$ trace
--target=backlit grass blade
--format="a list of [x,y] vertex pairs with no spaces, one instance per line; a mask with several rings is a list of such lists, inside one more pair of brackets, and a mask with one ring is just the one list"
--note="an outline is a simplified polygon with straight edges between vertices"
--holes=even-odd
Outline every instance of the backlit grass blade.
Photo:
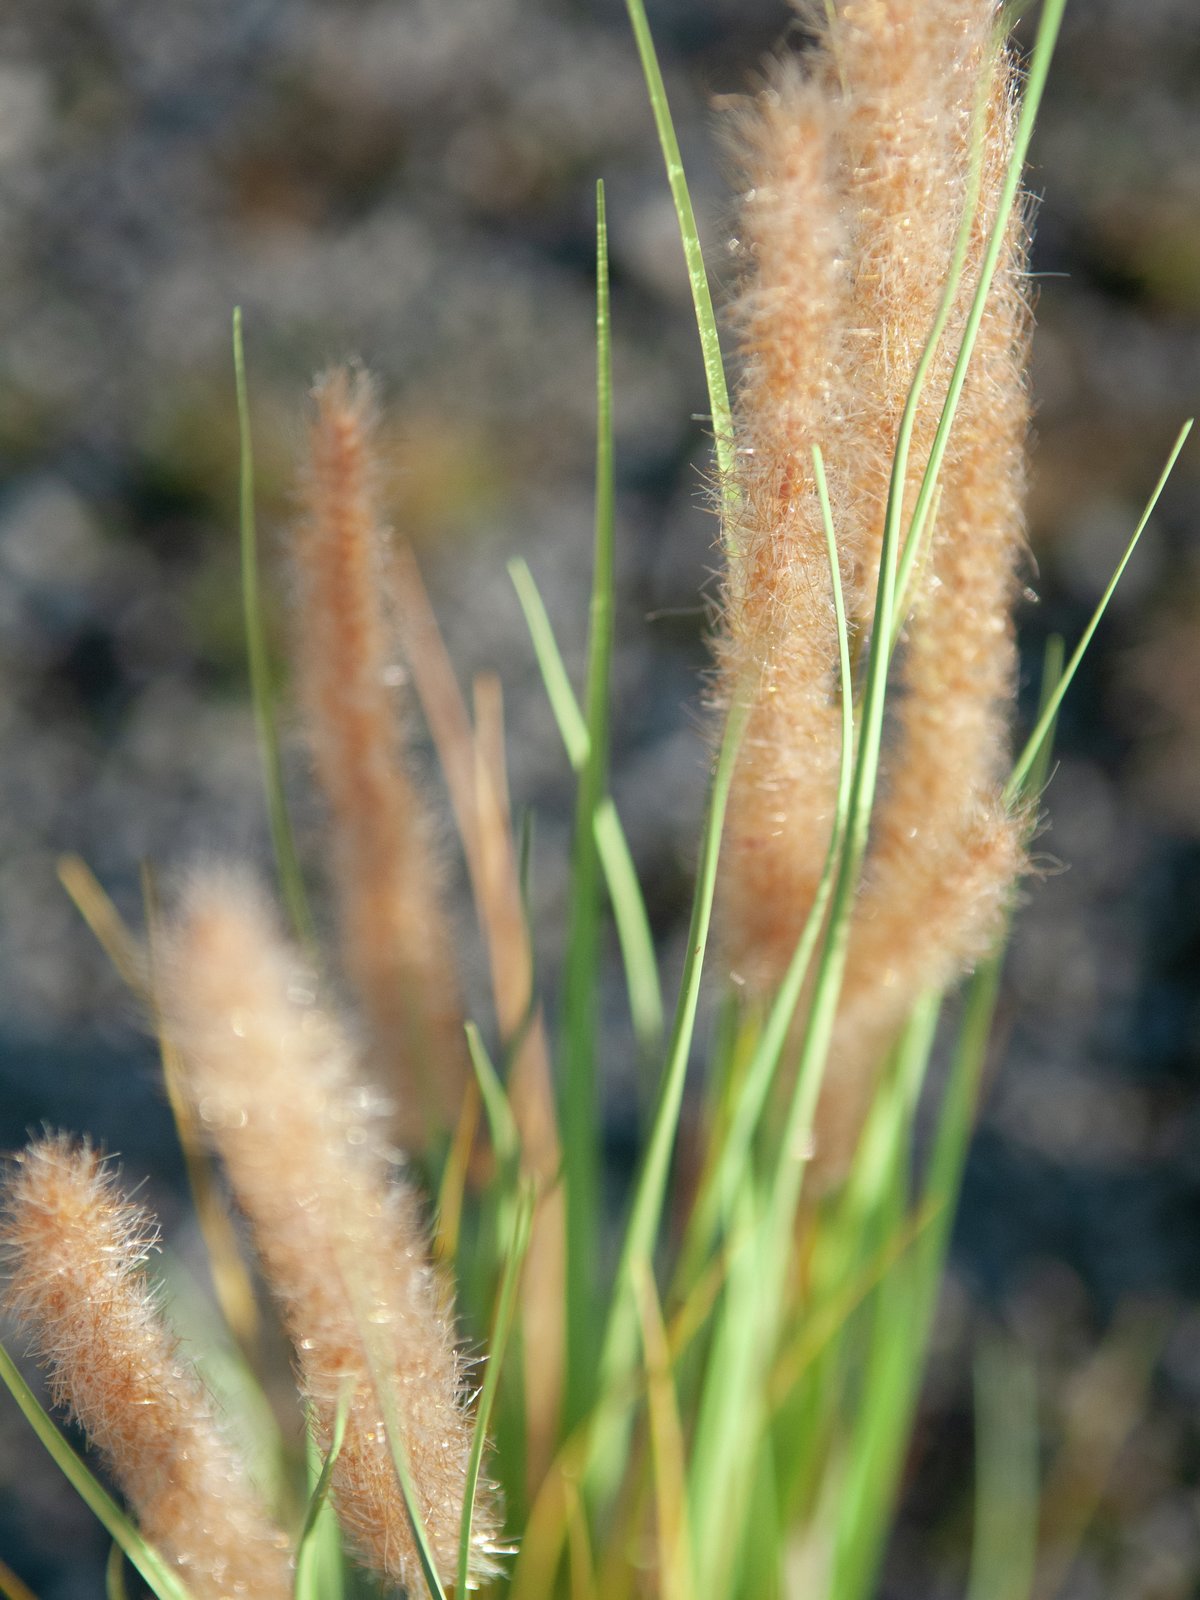
[[1096,631],[1126,567],[1149,521],[1193,427],[1194,419],[1189,419],[1180,430],[1162,473],[1149,498],[1134,533],[1064,671],[1052,696],[1014,766],[1005,790],[1005,800],[1011,804],[1021,792],[1030,769]]
[[[683,974],[653,1123],[624,1238],[600,1362],[600,1396],[624,1395],[637,1362],[638,1330],[633,1276],[636,1262],[651,1260],[662,1215],[697,1012],[703,962],[711,920],[720,845],[727,802],[748,710],[736,704],[728,716],[714,776],[704,828]],[[605,1501],[618,1483],[629,1426],[629,1407],[619,1399],[612,1407],[601,1408],[592,1435],[588,1480],[600,1499]]]
[[643,1061],[654,1057],[662,1047],[665,1026],[663,1001],[652,932],[636,869],[612,798],[606,796],[597,808],[594,821],[597,848],[610,899],[625,973],[633,1029]]
[[329,1580],[324,1568],[328,1552],[325,1531],[331,1527],[335,1542],[337,1538],[336,1524],[332,1520],[328,1504],[333,1472],[343,1444],[349,1409],[349,1392],[347,1388],[339,1398],[330,1445],[322,1461],[310,1494],[296,1552],[296,1567],[294,1589],[295,1600],[335,1600],[329,1592]]
[[515,1312],[521,1270],[528,1250],[534,1205],[534,1193],[531,1185],[526,1185],[517,1203],[493,1322],[487,1348],[488,1352],[483,1384],[478,1401],[467,1471],[455,1593],[461,1597],[467,1594],[474,1504],[490,1423]]
[[771,1301],[784,1287],[765,1278],[772,1265],[764,1252],[763,1199],[754,1180],[746,1174],[733,1203],[731,1222],[733,1234],[725,1287],[719,1306],[691,1448],[688,1507],[694,1536],[696,1572],[704,1574],[707,1594],[723,1598],[730,1590],[730,1580],[740,1544],[757,1449],[764,1438],[766,1364],[773,1331],[758,1315],[764,1295]]
[[506,1093],[476,1025],[468,1022],[466,1031],[469,1055],[475,1072],[494,1150],[502,1173],[515,1174],[520,1160],[520,1141],[518,1128]]
[[245,634],[250,680],[264,780],[268,817],[282,895],[296,935],[307,945],[313,945],[314,932],[284,792],[281,757],[275,714],[275,698],[260,597],[255,507],[254,462],[243,341],[241,307],[233,314],[233,347],[241,461],[239,491],[241,566]]
[[0,1378],[54,1461],[76,1492],[120,1547],[159,1600],[189,1600],[190,1592],[159,1553],[144,1539],[130,1519],[96,1479],[59,1431],[54,1422],[41,1406],[5,1348],[0,1343]]
[[736,480],[733,424],[718,328],[686,176],[665,89],[646,14],[644,0],[627,0],[627,10],[639,55],[665,163],[668,182],[675,207],[692,294],[708,390],[719,475],[726,495],[732,493]]
[[[605,796],[593,815],[596,844],[607,887],[621,949],[634,1031],[644,1057],[653,1057],[661,1047],[664,1029],[664,1007],[650,923],[629,846],[612,798]],[[542,598],[526,562],[518,559],[509,563],[509,571],[523,611],[544,686],[572,768],[580,773],[588,757],[589,741],[587,726],[571,685]]]
[[694,1600],[697,1591],[692,1572],[691,1545],[686,1502],[686,1446],[667,1333],[650,1263],[643,1261],[635,1266],[634,1286],[646,1372],[661,1600]]
[[[888,1326],[877,1341],[843,1503],[848,1512],[841,1525],[840,1572],[848,1600],[865,1594],[876,1563],[917,1396],[924,1356],[972,1132],[999,988],[1004,937],[995,954],[979,966],[968,987],[918,1213],[929,1218],[891,1294]],[[1061,648],[1053,639],[1047,647],[1042,690],[1043,710],[1052,709],[1039,745],[1037,764],[1029,775],[1042,783],[1049,760],[1054,707],[1060,702]]]
[[546,608],[528,565],[521,557],[509,561],[508,571],[520,602],[548,699],[573,770],[580,771],[588,758],[589,740],[587,724],[573,690],[554,636]]
[[110,1548],[105,1571],[105,1590],[106,1600],[129,1600],[125,1579],[124,1564],[125,1558],[120,1546],[115,1541]]
[[578,776],[564,976],[562,1047],[562,1131],[567,1240],[566,1273],[567,1366],[565,1392],[566,1425],[572,1426],[588,1408],[596,1354],[595,1286],[599,1235],[600,1146],[596,1064],[601,906],[599,863],[595,838],[595,818],[607,781],[610,680],[613,634],[615,502],[607,226],[603,184],[596,190],[596,350],[597,402],[593,571],[589,618],[586,693],[587,752]]

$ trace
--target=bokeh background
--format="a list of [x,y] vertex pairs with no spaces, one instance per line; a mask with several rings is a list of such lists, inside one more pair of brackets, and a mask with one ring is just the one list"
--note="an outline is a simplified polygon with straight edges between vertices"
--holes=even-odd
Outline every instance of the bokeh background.
[[[685,278],[643,89],[619,0],[17,0],[0,14],[0,1140],[10,1150],[42,1122],[90,1131],[116,1151],[187,1250],[179,1162],[140,1018],[56,882],[60,854],[82,854],[130,921],[140,920],[139,863],[170,868],[213,849],[268,858],[240,629],[230,308],[243,305],[273,607],[281,614],[288,580],[270,556],[287,521],[306,382],[326,362],[357,354],[381,377],[395,521],[418,546],[462,678],[496,665],[505,679],[514,795],[536,811],[537,912],[552,989],[571,791],[504,563],[528,556],[575,668],[584,630],[591,513],[593,180],[606,178],[611,222],[620,478],[616,789],[670,967],[677,957],[705,776],[697,683],[716,529],[706,503],[705,399]],[[1029,888],[1012,951],[995,1066],[972,1163],[901,1520],[882,1585],[894,1600],[961,1593],[970,1520],[971,1360],[978,1334],[1000,1327],[1036,1364],[1049,1486],[1039,1595],[1185,1600],[1200,1580],[1200,447],[1183,458],[1063,717],[1039,882]],[[1200,18],[1193,0],[1073,0],[1035,146],[1038,420],[1025,645],[1027,699],[1047,634],[1078,635],[1200,386]],[[790,26],[783,0],[654,0],[651,9],[718,292],[730,269],[715,98],[741,89]],[[98,1594],[106,1543],[6,1402],[0,1400],[0,1554],[46,1600]],[[628,1158],[637,1084],[615,1002],[606,1124],[616,1173]],[[291,735],[288,754],[306,853],[319,879],[320,832]]]

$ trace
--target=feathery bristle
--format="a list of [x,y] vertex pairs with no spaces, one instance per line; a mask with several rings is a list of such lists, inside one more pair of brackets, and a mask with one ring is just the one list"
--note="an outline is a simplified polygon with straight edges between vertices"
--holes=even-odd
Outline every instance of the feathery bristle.
[[[449,1582],[455,1567],[471,1428],[448,1288],[430,1264],[413,1194],[391,1178],[389,1151],[378,1103],[356,1078],[351,1052],[334,1021],[315,1004],[311,980],[283,940],[256,886],[232,871],[209,871],[192,881],[165,950],[162,1004],[170,1033],[182,1053],[187,1083],[203,1125],[226,1166],[236,1198],[249,1219],[266,1278],[278,1298],[323,1447],[329,1442],[343,1385],[349,1385],[349,1421],[334,1476],[334,1498],[340,1519],[367,1563],[417,1593],[423,1582],[412,1530],[392,1463],[379,1399],[373,1389],[360,1316],[387,1353],[386,1362],[421,1514],[439,1572]],[[487,1575],[496,1523],[493,1497],[483,1485],[474,1520],[473,1574]]]
[[[853,276],[847,324],[852,331],[855,398],[848,412],[846,449],[854,463],[855,493],[845,510],[838,537],[853,540],[859,564],[848,596],[850,612],[864,629],[871,625],[892,464],[899,427],[915,371],[934,326],[970,189],[972,125],[989,60],[997,13],[995,0],[851,0],[839,7],[832,21],[825,60],[836,62],[836,86],[826,69],[825,89],[841,106],[838,192],[850,236]],[[967,266],[952,319],[939,344],[918,404],[903,504],[909,514],[942,408],[976,274]],[[982,240],[977,231],[974,241],[976,267]]]
[[815,486],[812,447],[821,444],[838,499],[844,463],[840,443],[846,405],[846,244],[829,173],[836,114],[828,101],[790,65],[779,68],[770,84],[738,118],[732,133],[745,191],[738,240],[751,269],[732,312],[746,365],[735,409],[740,464],[725,523],[727,569],[722,600],[722,627],[714,646],[718,672],[715,699],[724,706],[747,697],[750,714],[728,803],[724,845],[721,912],[727,958],[754,992],[769,990],[782,976],[818,881],[832,823],[840,746],[840,715],[835,697],[836,625],[821,514]]
[[300,601],[294,631],[297,672],[315,770],[330,811],[333,867],[343,961],[366,1012],[384,1079],[395,1086],[397,1130],[407,1149],[423,1148],[432,1134],[453,1127],[469,1075],[456,982],[453,946],[441,901],[433,832],[424,804],[408,772],[390,677],[395,650],[383,597],[387,591],[386,536],[377,508],[372,389],[365,375],[334,369],[316,384],[304,489],[306,516],[294,539]]
[[47,1367],[54,1403],[68,1408],[108,1463],[135,1512],[143,1535],[177,1568],[196,1600],[286,1600],[292,1589],[287,1539],[272,1524],[229,1441],[223,1437],[211,1398],[161,1320],[143,1268],[158,1235],[148,1212],[124,1198],[110,1169],[95,1148],[52,1134],[26,1147],[7,1175],[0,1241],[11,1274],[2,1305],[28,1330],[38,1359]]
[[[937,427],[1007,170],[1014,122],[1014,65],[994,41],[999,8],[990,0],[846,0],[815,26],[817,48],[778,74],[738,118],[749,189],[740,220],[751,266],[734,311],[745,369],[736,415],[740,468],[725,524],[731,549],[717,653],[722,698],[732,700],[739,673],[753,706],[741,768],[730,798],[722,884],[728,958],[756,998],[768,997],[781,980],[809,910],[829,836],[840,741],[834,698],[836,647],[827,568],[808,459],[815,444],[826,457],[847,607],[860,651],[871,629],[892,459],[909,390],[937,317],[965,210],[978,188],[962,280],[921,392],[902,502],[906,529]],[[1028,316],[1024,295],[1026,221],[1020,210],[1011,221],[939,479],[937,514],[913,590],[913,608],[898,655],[899,709],[882,754],[882,791],[853,922],[840,1008],[815,1133],[820,1162],[841,1170],[862,1120],[878,1063],[917,997],[969,968],[994,938],[1023,862],[1022,825],[1000,802],[1016,674],[1010,612],[1023,536]]]
[[[886,789],[876,811],[865,882],[857,905],[820,1126],[818,1160],[840,1168],[871,1091],[871,1063],[879,1060],[922,991],[943,986],[986,954],[998,933],[1024,862],[1025,819],[1007,810],[1000,797],[1016,689],[1016,649],[1011,616],[1017,565],[1024,546],[1025,456],[1029,414],[1027,371],[1029,313],[1025,297],[1026,217],[1019,208],[1010,221],[941,472],[937,516],[909,621],[901,663],[898,724],[886,764]],[[991,227],[1010,151],[1013,121],[1011,64],[1003,57],[993,87],[983,152],[981,214]]]

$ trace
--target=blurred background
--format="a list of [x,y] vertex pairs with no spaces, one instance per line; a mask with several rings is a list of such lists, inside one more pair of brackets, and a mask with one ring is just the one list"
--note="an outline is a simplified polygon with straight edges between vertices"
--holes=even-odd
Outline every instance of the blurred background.
[[[41,1123],[89,1131],[117,1151],[173,1236],[187,1238],[180,1168],[150,1046],[134,1007],[57,883],[58,857],[81,854],[131,923],[140,924],[139,864],[170,868],[209,850],[268,858],[241,636],[230,309],[243,305],[271,607],[281,623],[289,579],[271,556],[288,521],[306,384],[328,362],[359,355],[382,380],[394,521],[417,546],[462,678],[494,665],[504,677],[515,800],[536,810],[536,899],[546,981],[553,988],[571,788],[504,563],[528,557],[575,670],[584,636],[591,524],[593,180],[607,179],[612,253],[620,488],[615,787],[670,967],[676,967],[705,778],[698,683],[716,530],[706,502],[705,393],[672,211],[621,0],[15,0],[0,20],[0,1147],[10,1151]],[[1048,1480],[1040,1595],[1177,1600],[1200,1590],[1200,446],[1186,452],[1066,708],[1040,849],[1044,875],[1026,891],[1008,971],[994,1073],[970,1170],[928,1391],[882,1593],[897,1600],[961,1593],[970,1531],[971,1353],[980,1331],[1002,1328],[1036,1365]],[[1028,700],[1048,633],[1078,636],[1200,387],[1200,18],[1193,0],[1073,0],[1037,137],[1037,442],[1024,643]],[[790,26],[783,0],[654,0],[650,7],[718,294],[731,269],[714,97],[742,89]],[[106,1541],[0,1397],[0,1555],[46,1600],[97,1594]],[[637,1088],[615,983],[607,1122],[615,1172],[629,1161]],[[305,850],[319,880],[320,834],[291,730],[288,755]]]

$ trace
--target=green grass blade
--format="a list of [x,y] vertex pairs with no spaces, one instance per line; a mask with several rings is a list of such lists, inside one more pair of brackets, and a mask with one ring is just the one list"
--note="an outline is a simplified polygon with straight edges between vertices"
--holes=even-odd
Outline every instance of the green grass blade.
[[704,1574],[707,1594],[720,1598],[729,1592],[731,1572],[738,1553],[754,1470],[755,1445],[763,1439],[764,1327],[757,1314],[771,1264],[764,1258],[761,1202],[752,1179],[745,1175],[732,1207],[731,1224],[736,1239],[730,1250],[726,1282],[707,1366],[691,1452],[689,1479],[689,1517],[694,1536],[696,1572]]
[[726,496],[733,494],[736,481],[733,422],[716,318],[682,158],[645,9],[644,0],[627,0],[627,9],[647,87],[650,102],[666,166],[667,177],[676,212],[692,294],[708,390],[719,476]]
[[106,1600],[128,1600],[128,1595],[124,1570],[124,1553],[120,1545],[114,1541],[110,1548],[105,1571],[105,1590]]
[[477,1079],[495,1153],[502,1171],[515,1172],[520,1160],[520,1138],[515,1119],[505,1090],[476,1025],[468,1022],[465,1028],[470,1059]]
[[[593,817],[596,844],[609,895],[621,950],[634,1029],[643,1058],[654,1058],[661,1049],[664,1029],[664,1005],[649,918],[628,843],[611,797],[603,797]],[[521,604],[546,692],[573,771],[580,772],[588,759],[589,743],[588,729],[568,677],[540,592],[525,561],[517,559],[509,563],[509,572]]]
[[622,956],[634,1033],[642,1060],[652,1060],[661,1050],[665,1028],[663,1000],[656,956],[649,919],[633,860],[612,798],[606,797],[595,813],[596,843],[607,886]]
[[328,1579],[324,1569],[327,1555],[326,1530],[332,1526],[334,1539],[337,1540],[337,1530],[328,1504],[333,1472],[343,1444],[349,1409],[349,1390],[347,1386],[339,1398],[330,1446],[322,1461],[310,1494],[295,1556],[294,1600],[333,1600],[328,1589]]
[[498,1297],[496,1312],[487,1346],[487,1362],[476,1413],[467,1471],[457,1570],[456,1595],[465,1596],[468,1591],[473,1513],[488,1431],[515,1313],[521,1270],[529,1244],[535,1196],[531,1186],[526,1186],[518,1202]]
[[[600,1395],[626,1396],[638,1359],[639,1336],[634,1263],[651,1260],[662,1215],[696,1017],[704,956],[711,920],[725,810],[748,710],[736,704],[728,716],[714,775],[704,829],[683,974],[650,1137],[624,1238],[600,1362]],[[587,1478],[593,1493],[606,1500],[620,1479],[629,1425],[629,1406],[623,1400],[599,1413],[590,1444]]]
[[573,770],[580,772],[588,758],[589,740],[587,724],[570,683],[543,600],[527,563],[520,557],[508,562],[508,570],[522,608],[547,696]]
[[260,599],[254,481],[254,462],[244,354],[241,307],[233,313],[233,347],[240,448],[240,475],[239,490],[241,569],[245,633],[249,672],[270,828],[282,895],[296,935],[307,945],[314,943],[314,931],[285,797],[270,664]]
[[1064,671],[1049,702],[1045,706],[1034,729],[1014,766],[1005,790],[1005,802],[1012,804],[1023,789],[1031,766],[1045,741],[1065,695],[1079,667],[1128,563],[1131,558],[1167,483],[1193,426],[1194,419],[1189,419],[1180,430],[1160,477],[1148,500],[1134,533]]
[[593,572],[589,619],[586,694],[587,753],[578,777],[564,978],[562,1045],[563,1077],[562,1102],[563,1171],[566,1214],[566,1371],[564,1405],[566,1427],[572,1427],[589,1407],[597,1353],[595,1291],[599,1228],[600,1151],[596,1064],[601,906],[599,862],[595,839],[595,817],[607,785],[610,679],[613,638],[615,511],[610,312],[606,213],[603,184],[596,190],[596,347],[597,403]]
[[4,1346],[0,1343],[0,1378],[55,1463],[79,1496],[128,1558],[159,1600],[190,1600],[190,1592],[161,1555],[144,1539],[130,1519],[96,1479],[59,1431],[53,1420],[43,1409]]
[[1036,1375],[1030,1360],[1010,1340],[994,1337],[982,1344],[975,1367],[976,1429],[976,1470],[975,1525],[967,1600],[1029,1600],[1034,1584],[1039,1522],[1039,1479]]

